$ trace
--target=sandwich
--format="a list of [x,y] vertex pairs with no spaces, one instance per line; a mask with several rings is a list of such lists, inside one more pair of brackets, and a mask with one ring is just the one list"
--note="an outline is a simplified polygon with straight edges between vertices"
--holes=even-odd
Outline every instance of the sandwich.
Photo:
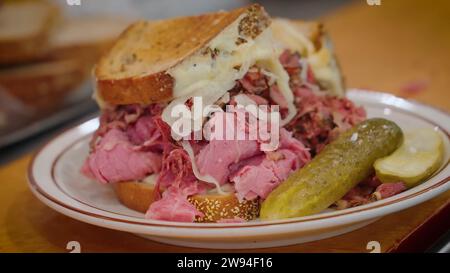
[[[96,90],[94,96],[101,109],[100,124],[90,142],[90,150],[81,170],[86,177],[113,187],[118,200],[128,208],[144,213],[146,218],[156,220],[188,222],[237,222],[255,220],[259,215],[261,202],[293,172],[303,167],[326,145],[339,134],[365,119],[365,111],[345,98],[343,80],[328,39],[319,23],[270,18],[262,6],[256,4],[234,10],[156,21],[138,21],[124,31],[109,51],[98,61],[94,71]],[[254,129],[249,120],[266,121],[270,124],[269,137],[249,138]],[[263,109],[268,118],[250,113],[239,115],[242,109],[254,106]],[[182,119],[175,115],[179,109],[191,111],[195,114]],[[217,110],[197,117],[195,111],[205,109],[209,106]],[[219,138],[231,130],[233,138]],[[196,137],[206,131],[210,132],[209,137]],[[240,131],[242,138],[236,137]]]

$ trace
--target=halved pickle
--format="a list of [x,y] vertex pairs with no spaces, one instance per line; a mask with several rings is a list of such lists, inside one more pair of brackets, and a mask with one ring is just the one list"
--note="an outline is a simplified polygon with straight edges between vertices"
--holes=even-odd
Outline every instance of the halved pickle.
[[441,136],[438,131],[430,128],[424,128],[422,129],[416,129],[405,133],[405,138],[403,144],[392,154],[384,158],[377,160],[374,165],[377,176],[382,183],[396,182],[403,181],[407,187],[413,187],[417,185],[433,174],[442,164],[444,156],[444,144]]

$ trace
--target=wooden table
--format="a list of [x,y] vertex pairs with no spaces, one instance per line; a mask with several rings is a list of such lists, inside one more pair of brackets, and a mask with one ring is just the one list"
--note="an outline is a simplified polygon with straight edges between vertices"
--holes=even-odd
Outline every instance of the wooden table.
[[[369,6],[362,0],[322,18],[334,41],[338,55],[349,86],[382,90],[437,106],[447,111],[450,111],[450,1],[437,1],[408,0],[382,1],[382,6]],[[80,222],[55,212],[38,201],[27,188],[25,175],[31,154],[0,168],[0,252],[66,252],[66,246],[69,241],[80,241],[83,252],[170,252],[191,251],[196,252],[205,250],[171,246],[148,241],[126,233],[105,229]],[[356,231],[333,238],[293,246],[253,250],[257,252],[368,252],[366,246],[369,241],[380,241],[382,251],[406,251],[423,250],[441,234],[450,228],[450,191],[436,198],[420,205],[386,217],[370,225]]]

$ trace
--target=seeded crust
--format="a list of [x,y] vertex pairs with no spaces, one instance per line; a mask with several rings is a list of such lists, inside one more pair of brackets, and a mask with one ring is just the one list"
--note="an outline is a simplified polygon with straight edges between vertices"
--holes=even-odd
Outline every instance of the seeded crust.
[[234,194],[223,195],[219,195],[196,195],[189,198],[188,199],[196,208],[204,214],[204,217],[198,217],[195,222],[216,222],[222,219],[233,219],[238,217],[247,221],[255,219],[259,216],[260,206],[259,200],[245,200],[240,203]]
[[241,15],[246,14],[240,22],[239,29],[240,33],[249,39],[254,38],[270,25],[270,19],[268,15],[260,5],[254,3],[253,5],[228,12],[219,12],[187,17],[181,17],[172,19],[156,21],[140,21],[131,25],[123,32],[114,45],[98,62],[95,71],[95,75],[98,95],[102,101],[112,105],[121,105],[138,103],[145,104],[168,101],[173,98],[174,79],[166,72],[191,55],[204,49],[207,44],[228,26],[237,20]]
[[[195,222],[216,222],[222,219],[233,219],[236,217],[246,220],[251,220],[255,219],[259,216],[260,206],[259,200],[239,202],[239,201],[234,194],[221,195],[215,194],[207,194],[203,195],[196,195],[188,198],[188,201],[194,205],[198,210],[204,214],[204,217],[199,217],[195,219]],[[114,184],[114,190],[120,202],[128,208],[144,213],[147,211],[150,205],[154,200],[154,188],[152,185],[138,182],[122,182]]]

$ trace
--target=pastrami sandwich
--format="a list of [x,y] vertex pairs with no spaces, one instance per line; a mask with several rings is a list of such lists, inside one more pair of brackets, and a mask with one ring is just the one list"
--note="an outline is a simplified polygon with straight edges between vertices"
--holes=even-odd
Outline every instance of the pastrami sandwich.
[[[344,86],[335,58],[320,24],[270,18],[261,6],[257,4],[227,12],[222,12],[157,21],[141,21],[130,26],[119,38],[114,46],[98,62],[95,70],[96,90],[95,97],[102,110],[100,125],[91,142],[91,151],[82,169],[85,175],[102,183],[113,185],[118,198],[125,206],[144,213],[148,219],[191,222],[246,221],[258,218],[261,201],[293,172],[302,167],[331,140],[338,134],[365,118],[365,112],[344,98]],[[237,105],[256,106],[277,106],[279,110],[279,124],[269,132],[279,141],[274,145],[267,145],[267,139],[248,137],[252,131],[248,116],[243,116],[243,138],[196,138],[192,136],[208,127],[214,121],[224,122],[225,133],[237,129],[239,117],[240,108],[228,108]],[[199,107],[215,106],[217,111],[204,116],[190,117],[187,124],[195,124],[184,136],[174,131],[179,119],[174,114],[180,108],[195,111]]]

